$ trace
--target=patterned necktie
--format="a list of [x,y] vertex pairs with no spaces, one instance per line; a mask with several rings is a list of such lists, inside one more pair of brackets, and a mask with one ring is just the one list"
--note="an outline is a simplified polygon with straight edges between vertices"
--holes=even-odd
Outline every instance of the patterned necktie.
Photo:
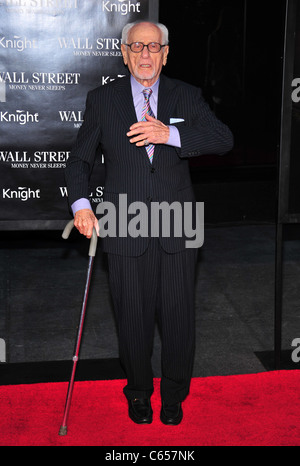
[[[152,89],[148,88],[144,90],[143,89],[144,101],[144,105],[142,111],[142,116],[141,120],[146,122],[146,114],[151,115],[149,116],[155,117],[155,116],[150,106],[149,100],[152,93]],[[145,147],[147,151],[150,162],[151,163],[152,163],[154,150],[154,144],[150,144],[146,146]]]

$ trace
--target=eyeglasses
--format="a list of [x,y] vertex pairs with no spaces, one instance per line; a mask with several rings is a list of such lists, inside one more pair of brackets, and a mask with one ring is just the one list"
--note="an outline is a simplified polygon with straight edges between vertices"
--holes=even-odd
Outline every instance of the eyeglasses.
[[135,53],[139,53],[143,51],[145,46],[146,48],[147,46],[148,51],[152,53],[156,53],[160,52],[161,48],[165,46],[166,45],[162,45],[156,42],[152,42],[148,44],[144,44],[141,42],[134,42],[130,44],[124,44],[129,47],[131,51]]

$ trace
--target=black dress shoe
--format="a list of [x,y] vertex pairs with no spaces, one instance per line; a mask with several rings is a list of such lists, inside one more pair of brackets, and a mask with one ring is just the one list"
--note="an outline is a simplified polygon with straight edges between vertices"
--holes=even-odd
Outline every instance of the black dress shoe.
[[183,417],[183,413],[181,405],[181,401],[175,404],[169,405],[163,402],[162,401],[162,406],[160,416],[161,422],[167,425],[178,425],[181,421]]
[[132,400],[128,400],[129,408],[129,416],[132,421],[138,424],[149,424],[152,422],[152,418],[153,412],[151,406],[150,399],[147,398],[143,399],[137,399],[137,398]]

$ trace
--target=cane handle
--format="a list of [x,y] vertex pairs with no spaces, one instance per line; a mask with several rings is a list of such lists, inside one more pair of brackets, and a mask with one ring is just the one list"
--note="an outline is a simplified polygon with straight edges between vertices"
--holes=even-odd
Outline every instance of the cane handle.
[[[95,228],[93,228],[93,231],[92,236],[90,241],[89,254],[90,257],[94,257],[96,254],[97,245],[98,237]],[[68,239],[69,236],[74,226],[74,220],[70,220],[65,227],[63,231],[62,236],[64,239]]]

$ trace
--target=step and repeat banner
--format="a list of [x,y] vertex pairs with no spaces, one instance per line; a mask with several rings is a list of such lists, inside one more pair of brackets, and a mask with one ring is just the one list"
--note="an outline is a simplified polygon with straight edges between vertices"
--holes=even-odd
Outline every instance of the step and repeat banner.
[[[0,174],[0,230],[61,229],[70,217],[63,171],[79,128],[82,123],[87,92],[96,87],[107,83],[127,73],[121,55],[121,30],[126,23],[143,19],[158,20],[158,0],[0,0]],[[94,209],[102,201],[105,170],[103,156],[98,154],[90,187],[90,200]]]

